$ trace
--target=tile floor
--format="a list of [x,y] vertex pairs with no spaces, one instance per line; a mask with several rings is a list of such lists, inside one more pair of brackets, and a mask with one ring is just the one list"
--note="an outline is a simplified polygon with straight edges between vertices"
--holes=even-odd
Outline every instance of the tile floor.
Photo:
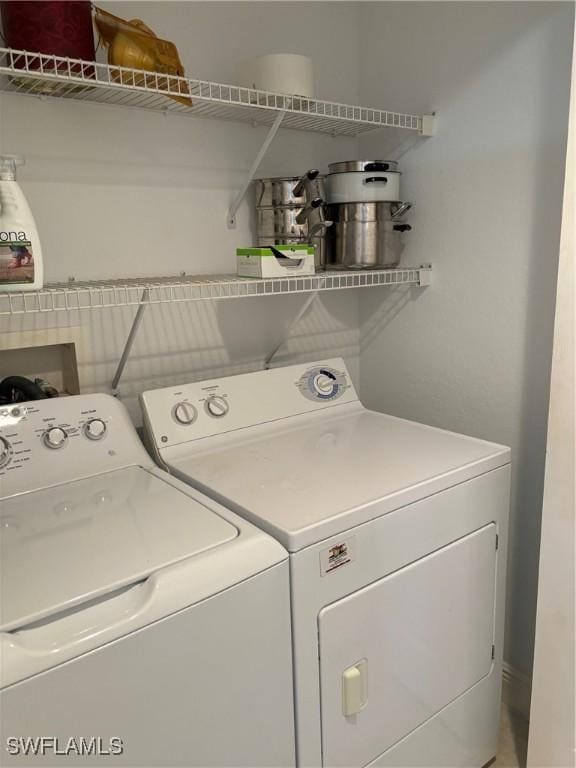
[[524,768],[526,764],[528,733],[528,723],[522,715],[502,704],[501,717],[501,725],[499,741],[499,750],[495,760],[489,768]]

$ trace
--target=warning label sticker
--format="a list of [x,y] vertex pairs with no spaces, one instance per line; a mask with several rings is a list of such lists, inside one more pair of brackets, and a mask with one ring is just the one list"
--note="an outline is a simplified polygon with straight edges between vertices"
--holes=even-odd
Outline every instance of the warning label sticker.
[[338,570],[356,560],[356,541],[354,536],[333,543],[331,546],[320,552],[320,561],[321,577]]

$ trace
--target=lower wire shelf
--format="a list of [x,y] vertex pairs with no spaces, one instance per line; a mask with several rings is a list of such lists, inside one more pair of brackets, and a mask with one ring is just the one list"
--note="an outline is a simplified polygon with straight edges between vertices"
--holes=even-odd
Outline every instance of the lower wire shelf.
[[0,316],[95,309],[207,300],[241,298],[382,286],[413,285],[423,287],[430,284],[431,265],[398,269],[355,271],[328,271],[305,277],[294,276],[275,278],[244,278],[229,274],[106,280],[100,281],[72,281],[65,283],[47,284],[42,290],[0,292]]

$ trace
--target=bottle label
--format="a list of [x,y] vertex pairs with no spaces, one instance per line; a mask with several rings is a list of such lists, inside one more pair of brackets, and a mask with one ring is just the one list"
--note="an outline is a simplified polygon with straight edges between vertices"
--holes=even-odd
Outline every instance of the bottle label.
[[6,231],[0,229],[0,285],[11,284],[25,284],[34,282],[34,263],[32,243],[23,231]]

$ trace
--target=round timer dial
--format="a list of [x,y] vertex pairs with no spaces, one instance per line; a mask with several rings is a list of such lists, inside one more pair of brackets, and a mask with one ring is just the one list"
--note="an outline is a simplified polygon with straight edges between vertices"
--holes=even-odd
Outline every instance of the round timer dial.
[[346,374],[330,367],[320,366],[308,370],[300,379],[297,384],[303,396],[312,401],[318,402],[334,400],[340,397],[348,387]]
[[7,465],[11,459],[12,453],[12,449],[10,444],[7,439],[0,436],[0,469]]
[[337,385],[335,375],[327,371],[323,371],[316,375],[312,381],[315,392],[321,396],[329,396],[333,394]]

